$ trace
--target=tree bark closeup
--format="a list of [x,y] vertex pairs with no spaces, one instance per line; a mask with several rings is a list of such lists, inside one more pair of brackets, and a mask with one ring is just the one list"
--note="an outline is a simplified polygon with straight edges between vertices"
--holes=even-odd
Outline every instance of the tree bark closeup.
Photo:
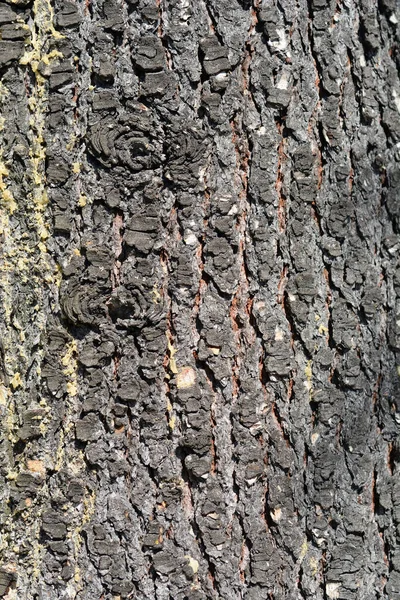
[[398,4],[392,0],[0,0],[0,296],[1,534],[0,597],[9,600],[332,600],[400,600],[400,200],[400,105]]

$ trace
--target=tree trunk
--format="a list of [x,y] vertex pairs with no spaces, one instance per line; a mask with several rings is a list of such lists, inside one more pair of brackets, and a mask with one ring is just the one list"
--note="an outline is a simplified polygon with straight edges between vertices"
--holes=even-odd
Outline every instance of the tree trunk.
[[399,397],[400,307],[400,203],[395,196],[400,180],[400,124],[399,41],[394,0],[149,0],[8,0],[0,2],[1,359],[1,537],[0,598],[24,600],[78,599],[83,600],[242,600],[400,599],[400,401]]

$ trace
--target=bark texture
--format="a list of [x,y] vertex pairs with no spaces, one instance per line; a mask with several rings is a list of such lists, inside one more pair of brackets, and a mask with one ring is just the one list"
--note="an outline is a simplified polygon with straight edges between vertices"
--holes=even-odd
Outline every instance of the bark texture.
[[0,598],[24,600],[209,600],[400,599],[400,360],[400,203],[395,194],[400,183],[400,117],[399,42],[395,0],[4,0],[0,2],[1,390],[1,537]]

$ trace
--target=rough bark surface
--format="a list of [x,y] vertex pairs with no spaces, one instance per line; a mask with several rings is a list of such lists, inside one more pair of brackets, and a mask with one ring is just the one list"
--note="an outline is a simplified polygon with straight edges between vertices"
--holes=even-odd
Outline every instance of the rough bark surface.
[[0,596],[8,599],[157,600],[400,599],[400,361],[400,203],[395,194],[400,183],[400,117],[399,44],[396,0],[8,0],[0,2],[1,390],[1,537]]

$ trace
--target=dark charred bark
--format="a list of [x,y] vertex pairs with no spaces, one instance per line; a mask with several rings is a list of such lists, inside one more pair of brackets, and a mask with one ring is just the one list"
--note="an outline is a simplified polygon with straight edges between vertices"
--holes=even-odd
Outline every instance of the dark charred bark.
[[1,379],[1,537],[0,596],[9,599],[263,600],[400,599],[399,359],[400,345],[400,200],[400,121],[399,42],[395,0],[59,0],[9,0],[0,2]]

